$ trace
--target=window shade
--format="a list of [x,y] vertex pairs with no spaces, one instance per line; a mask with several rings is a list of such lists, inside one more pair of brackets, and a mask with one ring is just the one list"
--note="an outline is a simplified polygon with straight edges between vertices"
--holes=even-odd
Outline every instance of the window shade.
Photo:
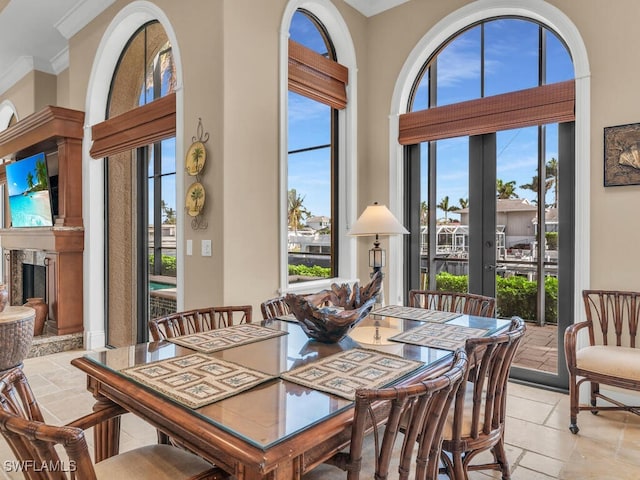
[[89,154],[94,158],[101,158],[150,144],[168,138],[175,136],[176,128],[176,104],[175,93],[166,96],[95,125],[92,128],[93,143]]
[[314,51],[292,40],[289,40],[288,61],[288,88],[292,91],[337,109],[343,109],[347,106],[346,87],[348,80],[348,69],[344,66],[333,60],[328,59]]
[[575,82],[572,80],[504,94],[403,114],[399,118],[399,144],[410,145],[428,141],[463,136],[478,135],[516,128],[571,121],[575,120]]

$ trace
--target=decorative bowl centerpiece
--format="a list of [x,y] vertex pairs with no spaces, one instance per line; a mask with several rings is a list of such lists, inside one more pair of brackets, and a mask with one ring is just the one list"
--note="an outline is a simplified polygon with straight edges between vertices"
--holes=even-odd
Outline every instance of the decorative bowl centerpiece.
[[333,283],[330,290],[324,290],[316,294],[306,295],[286,294],[285,300],[303,330],[310,339],[325,343],[334,343],[338,342],[347,335],[349,331],[369,314],[375,303],[382,286],[382,276],[381,272],[376,272],[370,283],[363,287],[359,287],[358,282],[354,284],[353,289],[347,284],[338,285]]

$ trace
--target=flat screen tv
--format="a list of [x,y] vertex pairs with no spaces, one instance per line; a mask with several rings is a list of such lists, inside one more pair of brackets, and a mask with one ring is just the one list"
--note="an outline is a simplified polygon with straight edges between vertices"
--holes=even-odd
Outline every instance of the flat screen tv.
[[53,226],[52,208],[46,159],[44,153],[37,154],[11,163],[6,164],[6,172],[9,200],[12,227],[30,227]]

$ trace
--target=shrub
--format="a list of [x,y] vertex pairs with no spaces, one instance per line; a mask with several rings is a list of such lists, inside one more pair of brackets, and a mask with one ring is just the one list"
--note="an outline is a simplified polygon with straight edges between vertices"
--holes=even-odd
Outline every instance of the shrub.
[[[526,320],[535,320],[537,307],[537,281],[528,281],[525,277],[515,276],[507,278],[496,276],[496,296],[498,316],[507,318],[516,315]],[[558,279],[554,277],[545,277],[545,323],[557,323]],[[466,293],[468,289],[468,275],[454,275],[444,272],[436,274],[436,286],[437,290]]]
[[310,277],[316,277],[329,278],[331,275],[331,269],[328,267],[323,267],[316,265],[312,266],[300,265],[288,265],[288,275],[296,275]]
[[558,246],[558,232],[546,232],[545,234],[546,242],[546,246],[548,250],[557,250]]
[[[176,257],[171,256],[167,255],[162,255],[161,258],[162,265],[162,269],[161,274],[168,276],[177,276],[177,262]],[[153,254],[149,256],[149,266],[150,272],[153,272],[154,264],[154,256]]]
[[445,272],[441,272],[436,275],[436,289],[438,290],[456,292],[462,293],[466,293],[468,288],[468,275],[453,275],[449,273]]

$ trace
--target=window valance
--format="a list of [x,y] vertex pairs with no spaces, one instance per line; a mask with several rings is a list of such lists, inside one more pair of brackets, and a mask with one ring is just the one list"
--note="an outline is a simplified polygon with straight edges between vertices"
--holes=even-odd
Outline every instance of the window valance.
[[95,125],[92,128],[93,143],[89,154],[94,158],[102,158],[146,145],[175,136],[176,128],[176,101],[175,92],[166,96]]
[[306,47],[292,40],[289,40],[288,61],[288,88],[292,91],[337,109],[343,109],[347,106],[346,86],[348,82],[348,68],[333,60],[329,59]]
[[410,145],[428,141],[463,136],[477,135],[530,126],[573,121],[575,117],[575,82],[571,80],[514,92],[472,100],[452,105],[447,105],[399,115],[399,144]]

